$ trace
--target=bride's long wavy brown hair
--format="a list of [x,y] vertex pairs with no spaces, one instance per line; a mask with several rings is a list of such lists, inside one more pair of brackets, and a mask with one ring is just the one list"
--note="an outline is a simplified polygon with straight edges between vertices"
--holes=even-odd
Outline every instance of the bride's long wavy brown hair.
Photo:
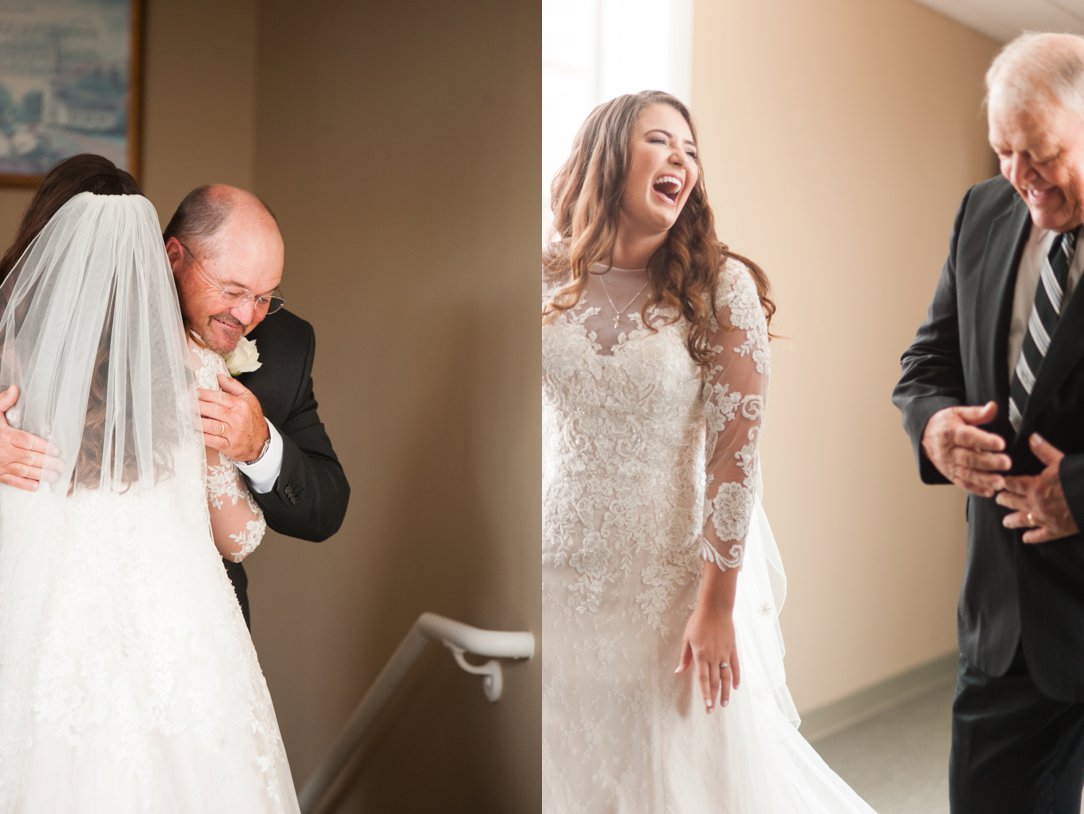
[[[630,160],[630,146],[635,126],[644,108],[656,104],[670,105],[683,116],[696,142],[696,129],[688,108],[674,96],[657,90],[620,96],[595,108],[578,131],[569,157],[554,178],[551,189],[554,239],[543,253],[543,270],[549,283],[560,287],[542,309],[544,321],[575,306],[584,292],[591,263],[610,265],[617,237],[618,218]],[[697,181],[665,241],[648,261],[648,276],[652,292],[640,312],[646,326],[655,330],[647,310],[659,304],[673,308],[689,325],[687,346],[690,355],[706,376],[713,364],[711,327],[718,310],[714,297],[721,265],[731,256],[747,266],[755,283],[764,313],[769,322],[775,310],[766,273],[756,264],[718,240],[701,167]]]

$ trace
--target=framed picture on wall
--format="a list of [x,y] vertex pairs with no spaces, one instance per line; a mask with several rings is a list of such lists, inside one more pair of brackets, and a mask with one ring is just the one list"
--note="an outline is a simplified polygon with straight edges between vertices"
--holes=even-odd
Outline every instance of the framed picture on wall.
[[139,0],[0,0],[0,184],[36,185],[49,168],[66,157],[85,152],[101,154],[135,175],[138,168],[139,30]]

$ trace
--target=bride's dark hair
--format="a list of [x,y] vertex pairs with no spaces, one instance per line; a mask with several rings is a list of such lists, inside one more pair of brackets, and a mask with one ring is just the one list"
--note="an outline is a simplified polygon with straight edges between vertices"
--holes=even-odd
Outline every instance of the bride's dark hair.
[[[644,109],[653,104],[668,104],[682,115],[696,141],[696,129],[688,108],[672,95],[657,90],[620,96],[594,108],[576,135],[571,154],[553,180],[551,190],[555,238],[543,254],[543,269],[550,283],[560,286],[542,312],[545,319],[577,305],[586,285],[590,264],[597,262],[610,264],[616,240],[618,219],[630,158],[630,144],[637,120]],[[734,252],[717,239],[702,170],[688,200],[662,245],[648,261],[648,275],[652,292],[640,312],[646,326],[653,328],[647,310],[656,303],[670,306],[689,323],[687,347],[691,357],[706,374],[713,363],[711,325],[717,312],[715,293],[721,265],[731,256],[747,266],[755,283],[764,312],[769,322],[775,310],[766,274],[756,263]]]
[[15,240],[0,259],[0,281],[4,280],[20,257],[44,226],[66,202],[79,193],[90,192],[101,195],[143,194],[130,173],[120,169],[108,159],[94,154],[80,154],[64,160],[53,167],[43,179],[24,213],[16,233]]

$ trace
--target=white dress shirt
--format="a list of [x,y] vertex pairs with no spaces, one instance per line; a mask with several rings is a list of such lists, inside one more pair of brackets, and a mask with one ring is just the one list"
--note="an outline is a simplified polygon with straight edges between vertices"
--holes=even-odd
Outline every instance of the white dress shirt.
[[235,462],[237,467],[248,481],[253,492],[263,494],[271,491],[280,474],[283,456],[283,444],[281,436],[275,427],[265,418],[270,436],[270,444],[265,454],[259,459],[253,463]]

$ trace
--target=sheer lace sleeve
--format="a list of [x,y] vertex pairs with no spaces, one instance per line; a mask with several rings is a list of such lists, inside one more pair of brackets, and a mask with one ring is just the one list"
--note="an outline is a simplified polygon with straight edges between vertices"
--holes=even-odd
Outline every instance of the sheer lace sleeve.
[[[214,449],[206,448],[206,486],[211,526],[215,544],[221,555],[239,563],[260,544],[267,528],[262,511],[253,498],[247,486],[233,461]],[[196,362],[196,378],[198,386],[207,389],[219,389],[217,374],[227,372],[221,357],[211,351],[193,346],[193,351]]]
[[717,298],[719,310],[714,340],[716,361],[708,382],[704,409],[706,426],[706,481],[705,514],[700,547],[702,558],[723,570],[741,567],[745,539],[758,488],[758,445],[769,372],[768,331],[754,282],[743,264],[731,258],[722,271]]
[[233,462],[217,451],[207,448],[207,488],[211,525],[216,546],[221,555],[239,563],[259,545],[266,531],[266,524],[262,511],[256,503]]

